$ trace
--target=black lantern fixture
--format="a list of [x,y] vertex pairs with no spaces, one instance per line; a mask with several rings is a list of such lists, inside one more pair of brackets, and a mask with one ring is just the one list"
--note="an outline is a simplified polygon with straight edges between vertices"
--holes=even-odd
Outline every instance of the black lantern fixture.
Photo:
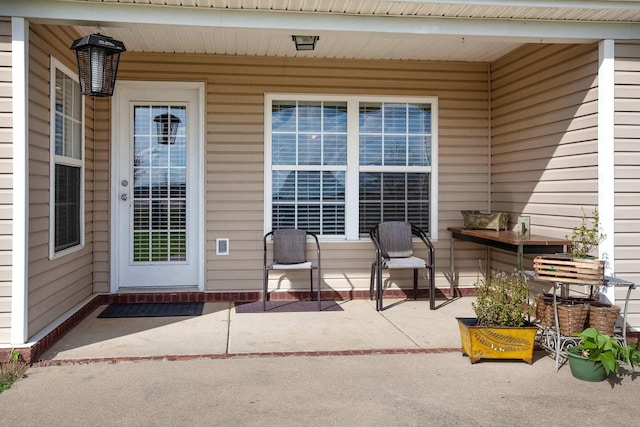
[[295,44],[296,50],[303,51],[314,50],[316,44],[319,39],[319,36],[299,35],[293,35],[292,38]]
[[154,118],[154,122],[156,123],[156,128],[157,140],[158,144],[168,145],[169,144],[174,144],[178,128],[181,122],[180,118],[172,114],[165,113],[159,115]]
[[99,34],[92,34],[73,41],[71,48],[76,51],[78,71],[80,82],[81,91],[83,95],[103,97],[112,96],[115,85],[120,53],[127,51],[123,43],[110,37]]

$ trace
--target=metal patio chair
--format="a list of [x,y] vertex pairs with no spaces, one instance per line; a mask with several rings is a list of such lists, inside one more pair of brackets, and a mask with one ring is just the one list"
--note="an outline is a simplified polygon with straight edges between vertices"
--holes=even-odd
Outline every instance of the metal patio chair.
[[[264,266],[263,289],[263,311],[266,311],[266,306],[268,298],[268,279],[269,271],[274,270],[304,270],[308,269],[310,272],[310,298],[313,298],[313,269],[318,270],[317,275],[317,292],[318,310],[321,311],[321,267],[320,246],[316,234],[300,229],[280,229],[267,233],[264,237]],[[316,256],[316,260],[315,264],[307,260],[307,236],[312,237],[315,244]],[[273,262],[268,263],[268,239],[271,235],[273,244],[272,254]]]
[[[371,267],[370,290],[370,298],[373,299],[375,285],[376,307],[377,312],[383,309],[382,269],[413,269],[413,285],[414,299],[417,299],[418,281],[418,269],[429,269],[429,287],[430,309],[435,309],[434,248],[425,232],[418,227],[409,223],[392,221],[380,223],[370,230],[370,236],[376,248],[376,257]],[[427,249],[428,255],[427,260],[413,256],[413,236],[418,237]]]

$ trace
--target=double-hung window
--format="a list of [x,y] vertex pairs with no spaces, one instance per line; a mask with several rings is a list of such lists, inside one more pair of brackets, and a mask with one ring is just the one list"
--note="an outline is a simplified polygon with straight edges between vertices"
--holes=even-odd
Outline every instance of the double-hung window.
[[437,99],[432,97],[410,98],[354,96],[282,95],[270,94],[266,96],[265,127],[265,230],[284,228],[303,228],[329,238],[345,238],[352,241],[367,236],[370,228],[382,221],[407,221],[419,226],[435,238],[437,215]]
[[50,258],[54,257],[79,248],[83,245],[84,226],[83,221],[84,201],[83,192],[84,188],[83,127],[84,107],[77,76],[69,69],[52,58],[51,63],[51,131],[50,160]]

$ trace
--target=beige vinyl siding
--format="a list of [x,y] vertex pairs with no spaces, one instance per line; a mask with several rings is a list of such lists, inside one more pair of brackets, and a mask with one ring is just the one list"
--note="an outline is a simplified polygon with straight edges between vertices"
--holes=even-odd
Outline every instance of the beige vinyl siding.
[[30,130],[29,169],[29,279],[28,308],[29,312],[28,327],[29,337],[36,333],[92,294],[93,258],[92,252],[93,218],[93,148],[91,126],[93,122],[91,98],[86,98],[85,183],[85,248],[49,261],[49,206],[50,184],[49,172],[50,146],[50,54],[72,70],[76,69],[75,57],[69,47],[76,34],[67,27],[32,25],[30,35],[30,109],[29,126]]
[[[128,53],[122,57],[118,78],[124,80],[206,81],[205,205],[206,271],[205,291],[240,291],[261,289],[262,273],[262,247],[264,207],[264,93],[298,93],[439,96],[439,166],[440,170],[439,241],[437,245],[438,287],[449,287],[442,273],[449,267],[449,237],[446,227],[462,224],[460,209],[488,207],[488,64],[290,59],[226,56],[144,54]],[[322,242],[323,258],[323,276],[326,284],[336,290],[368,288],[371,263],[374,253],[371,242],[327,242]],[[96,220],[96,260],[108,259],[106,220],[102,210]],[[96,287],[103,290],[107,288],[108,263],[96,263]],[[106,163],[98,162],[96,189],[108,190]],[[216,256],[215,238],[230,238],[230,256]],[[105,129],[98,130],[99,140],[96,155],[104,158],[108,140]],[[466,261],[463,249],[457,264],[464,270],[475,263]],[[299,280],[293,286],[302,290],[308,286],[306,280]]]
[[[510,212],[513,223],[519,215],[530,215],[532,233],[560,238],[568,234],[573,226],[579,225],[583,210],[589,215],[598,204],[597,160],[597,86],[598,48],[596,44],[586,45],[527,45],[491,64],[492,141],[491,152],[491,170],[492,210]],[[500,266],[513,265],[513,259],[504,255],[498,258]]]
[[95,135],[95,143],[93,148],[94,158],[93,184],[94,188],[93,235],[94,261],[94,293],[110,293],[110,237],[109,233],[110,215],[110,134],[111,130],[110,103],[109,98],[95,98],[93,102],[92,119]]
[[[640,284],[640,104],[637,100],[640,96],[640,42],[616,42],[615,47],[615,271],[617,276]],[[635,290],[631,295],[632,299],[629,309],[629,323],[640,331],[640,291]],[[624,301],[626,294],[625,290],[619,289],[616,293],[616,301]]]
[[12,263],[12,207],[13,203],[12,164],[13,151],[12,120],[12,69],[11,65],[12,53],[12,33],[11,22],[5,19],[0,19],[0,343],[10,343],[12,279],[11,271]]

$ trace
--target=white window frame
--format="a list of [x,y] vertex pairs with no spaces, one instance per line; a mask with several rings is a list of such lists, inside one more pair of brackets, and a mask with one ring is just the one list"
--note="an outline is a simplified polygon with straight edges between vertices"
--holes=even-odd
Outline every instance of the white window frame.
[[264,233],[271,231],[272,217],[272,102],[281,100],[308,101],[347,102],[347,158],[345,196],[345,236],[319,236],[324,240],[340,240],[355,241],[363,239],[359,236],[359,172],[374,171],[390,172],[389,167],[380,168],[376,167],[359,168],[359,112],[358,107],[361,102],[390,103],[431,104],[431,166],[419,167],[397,167],[397,172],[427,172],[431,173],[430,200],[430,239],[435,241],[438,237],[438,98],[431,96],[420,97],[355,95],[279,93],[266,93],[264,105],[264,131],[265,135],[264,160]]
[[[55,150],[56,138],[55,120],[56,110],[55,104],[56,100],[55,86],[56,80],[56,71],[60,71],[79,84],[79,79],[77,74],[52,56],[51,55],[50,63],[50,171],[49,226],[49,259],[52,260],[77,251],[83,248],[85,244],[85,196],[84,192],[85,186],[85,131],[84,127],[85,109],[85,98],[81,95],[81,106],[80,159],[73,158],[56,154]],[[55,249],[55,232],[56,228],[55,205],[55,169],[56,165],[60,165],[76,167],[80,168],[80,202],[79,223],[80,239],[79,244],[57,251]]]

